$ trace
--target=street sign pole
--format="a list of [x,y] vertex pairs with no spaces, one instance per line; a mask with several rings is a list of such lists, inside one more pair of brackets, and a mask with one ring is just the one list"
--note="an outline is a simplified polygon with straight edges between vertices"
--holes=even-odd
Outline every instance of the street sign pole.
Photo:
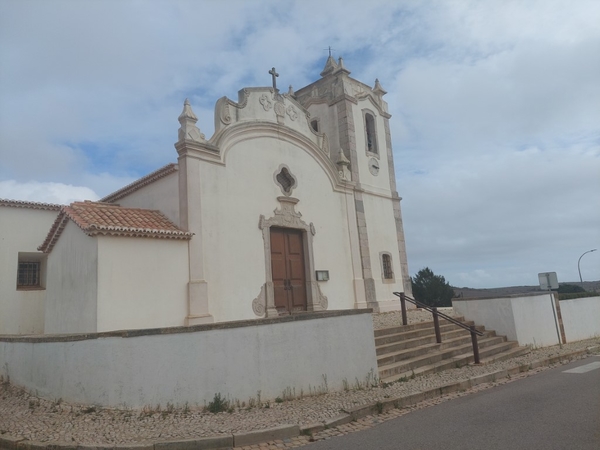
[[551,300],[551,305],[552,309],[557,333],[558,341],[560,348],[562,348],[562,341],[558,322],[557,317],[554,296],[552,290],[554,289],[558,289],[558,282],[556,272],[548,272],[546,273],[539,273],[538,277],[540,284],[540,288],[543,290],[548,290]]

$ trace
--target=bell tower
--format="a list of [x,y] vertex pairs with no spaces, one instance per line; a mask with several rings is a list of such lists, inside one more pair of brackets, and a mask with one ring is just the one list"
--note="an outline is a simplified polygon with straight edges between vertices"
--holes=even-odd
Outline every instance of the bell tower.
[[330,53],[319,80],[295,92],[295,99],[309,111],[311,123],[315,131],[325,133],[329,138],[331,150],[330,157],[338,166],[341,172],[346,171],[353,185],[353,199],[360,257],[360,276],[355,278],[355,290],[364,301],[358,300],[356,307],[370,307],[377,311],[396,309],[392,304],[394,300],[393,291],[400,290],[412,295],[407,259],[400,203],[401,199],[397,192],[389,121],[388,104],[382,99],[386,92],[377,78],[372,87],[352,78],[341,57],[336,62]]

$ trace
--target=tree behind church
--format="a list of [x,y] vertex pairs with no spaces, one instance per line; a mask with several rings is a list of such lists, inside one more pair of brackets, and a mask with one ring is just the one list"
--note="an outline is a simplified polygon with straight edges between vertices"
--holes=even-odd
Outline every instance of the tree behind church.
[[451,300],[455,295],[453,288],[446,281],[444,277],[440,275],[435,275],[431,269],[425,267],[418,272],[412,279],[411,277],[414,298],[417,300],[430,306],[441,307],[452,306]]

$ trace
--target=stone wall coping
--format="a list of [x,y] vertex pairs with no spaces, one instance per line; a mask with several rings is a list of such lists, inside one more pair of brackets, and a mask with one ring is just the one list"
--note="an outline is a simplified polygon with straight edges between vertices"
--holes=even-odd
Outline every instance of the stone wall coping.
[[42,343],[47,342],[67,342],[116,337],[126,338],[155,335],[162,335],[188,333],[227,329],[269,325],[308,320],[312,320],[372,313],[371,307],[366,309],[340,310],[296,313],[289,315],[276,317],[253,319],[187,326],[141,329],[120,330],[104,332],[42,335],[0,335],[0,342]]
[[[536,291],[535,292],[519,293],[515,294],[501,295],[486,297],[461,298],[453,298],[452,301],[456,301],[458,302],[462,301],[485,300],[490,300],[511,298],[530,297],[546,295],[545,296],[549,295],[549,291]],[[557,291],[550,291],[553,293]]]

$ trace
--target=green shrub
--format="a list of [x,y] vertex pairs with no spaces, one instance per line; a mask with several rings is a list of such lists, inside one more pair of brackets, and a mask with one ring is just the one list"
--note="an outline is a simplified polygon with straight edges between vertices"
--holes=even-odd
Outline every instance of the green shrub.
[[208,403],[206,408],[209,412],[213,413],[217,413],[221,412],[228,411],[230,407],[230,402],[224,397],[219,393],[216,393],[212,401]]
[[568,294],[586,292],[585,289],[580,286],[576,285],[568,284],[559,284],[558,293],[561,294]]
[[580,298],[593,297],[600,296],[600,293],[596,292],[579,292],[577,293],[568,293],[560,294],[559,292],[559,300],[564,300]]

